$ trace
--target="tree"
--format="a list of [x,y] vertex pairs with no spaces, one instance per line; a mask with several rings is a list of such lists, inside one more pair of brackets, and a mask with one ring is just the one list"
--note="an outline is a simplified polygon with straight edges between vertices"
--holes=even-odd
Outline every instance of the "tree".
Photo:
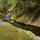
[[[30,26],[29,27],[27,27],[28,23],[29,25],[33,25],[33,23],[35,23],[36,19],[38,18],[39,15],[40,15],[40,11],[39,11],[40,9],[39,9],[40,5],[38,6],[38,4],[40,4],[39,0],[36,1],[36,0],[32,0],[30,1],[30,0],[0,0],[0,14],[1,16],[0,16],[0,19],[2,19],[4,21],[6,20],[9,23],[13,25],[15,25],[15,23],[18,23],[18,25],[20,24],[20,25],[23,25],[23,27],[20,26],[22,28],[24,27],[25,28],[25,26],[23,24],[25,24],[27,28],[26,30],[28,29],[29,30],[29,29],[31,30],[30,28],[31,28]],[[33,29],[32,30],[34,30],[35,29],[36,30],[36,29],[39,25],[38,26],[36,25],[37,27],[35,28],[35,27],[34,28],[32,27]],[[39,30],[39,28],[37,30]],[[17,27],[17,24],[16,27]],[[38,13],[39,12],[39,14]],[[20,20],[20,19],[22,19]],[[37,9],[38,9],[38,10]],[[34,17],[35,17],[35,18]],[[37,18],[36,17],[37,17]],[[35,25],[34,25],[35,26]],[[18,26],[19,27],[19,26]],[[30,28],[29,28],[30,27]],[[28,28],[29,28],[29,29]]]
[[[20,23],[20,22],[25,24],[28,25],[26,24],[33,25],[38,26],[37,25],[37,24],[35,25],[35,23],[38,19],[40,16],[40,10],[39,12],[40,8],[40,4],[39,0],[30,0],[32,1],[28,0],[18,0],[17,4],[16,5],[15,10],[11,18],[11,19],[15,20],[15,21]],[[38,27],[40,25],[39,21],[38,23],[39,24]],[[38,16],[39,16],[39,17],[38,18]],[[21,20],[20,21],[20,19],[21,19]]]

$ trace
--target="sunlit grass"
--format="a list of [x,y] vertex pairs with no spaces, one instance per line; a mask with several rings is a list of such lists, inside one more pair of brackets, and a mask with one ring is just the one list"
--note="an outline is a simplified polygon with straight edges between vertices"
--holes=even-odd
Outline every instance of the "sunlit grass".
[[14,26],[13,26],[10,24],[5,22],[1,22],[0,25],[0,40],[36,40],[35,36],[32,32],[24,30],[25,29],[18,28]]

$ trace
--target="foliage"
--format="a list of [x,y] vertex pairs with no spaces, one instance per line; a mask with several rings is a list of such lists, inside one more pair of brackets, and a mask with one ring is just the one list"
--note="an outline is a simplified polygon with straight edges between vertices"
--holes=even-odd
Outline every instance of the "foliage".
[[[17,25],[16,26],[14,25],[12,26],[10,20],[12,21],[12,20],[14,20],[14,22],[13,23],[15,24],[15,21],[20,23],[19,24],[22,23],[26,24],[27,23],[27,24],[32,24],[32,22],[35,22],[35,19],[38,18],[39,15],[40,15],[40,12],[39,11],[40,9],[39,9],[40,5],[38,6],[38,4],[40,4],[39,0],[0,0],[0,19],[1,21],[0,21],[0,40],[37,40],[35,39],[35,34],[30,31],[21,29],[22,27],[21,28],[17,28]],[[7,22],[3,22],[5,19],[6,16],[7,18],[10,17],[10,19],[7,20],[6,18]],[[9,21],[9,23],[7,23]],[[19,26],[21,26],[20,24]],[[39,12],[39,14],[38,13]],[[34,18],[34,17],[36,17]],[[38,9],[38,10],[37,9]],[[36,10],[37,10],[37,11]],[[12,14],[12,15],[11,15]],[[10,16],[11,16],[11,17]],[[4,20],[3,20],[4,19]],[[34,19],[34,20],[33,19]],[[3,21],[2,21],[3,20]],[[10,24],[9,24],[10,23]]]
[[[31,24],[29,25],[33,24],[32,25],[34,24],[35,26],[35,23],[38,19],[40,16],[40,10],[39,12],[40,8],[40,4],[39,0],[18,0],[17,4],[16,5],[15,10],[12,16],[11,17],[12,20],[16,20],[14,21],[21,23],[19,22],[26,24]],[[39,16],[39,17],[38,18],[38,16]],[[37,24],[36,23],[36,25],[37,25]]]
[[[40,13],[38,14],[38,13],[40,9],[39,9],[40,5],[38,6],[38,4],[40,4],[39,0],[36,1],[36,0],[32,0],[30,1],[30,0],[0,0],[0,13],[2,13],[2,15],[0,16],[1,19],[1,16],[2,16],[2,18],[8,15],[9,16],[10,14],[13,14],[11,15],[11,19],[18,22],[25,23],[25,22],[29,24],[31,24],[36,21],[35,20],[37,20],[38,16],[40,15]],[[38,10],[37,9],[38,9]],[[13,13],[12,13],[13,12]],[[10,13],[10,14],[9,13]],[[6,15],[5,15],[6,14]],[[9,15],[8,14],[9,14]],[[20,20],[21,19],[21,20]]]
[[[0,19],[2,17],[2,18],[6,16],[9,14],[9,12],[11,12],[12,9],[14,9],[15,6],[17,2],[16,0],[0,0],[0,13],[1,13]],[[6,14],[6,15],[5,14]],[[5,16],[4,16],[5,15]]]

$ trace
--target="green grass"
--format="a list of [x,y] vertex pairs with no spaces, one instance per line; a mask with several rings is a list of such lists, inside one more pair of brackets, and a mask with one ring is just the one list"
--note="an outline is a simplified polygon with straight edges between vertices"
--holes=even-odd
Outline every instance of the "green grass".
[[29,31],[19,28],[16,27],[11,25],[11,24],[4,22],[0,22],[0,40],[36,40],[35,35],[36,34],[34,34],[30,31]]

